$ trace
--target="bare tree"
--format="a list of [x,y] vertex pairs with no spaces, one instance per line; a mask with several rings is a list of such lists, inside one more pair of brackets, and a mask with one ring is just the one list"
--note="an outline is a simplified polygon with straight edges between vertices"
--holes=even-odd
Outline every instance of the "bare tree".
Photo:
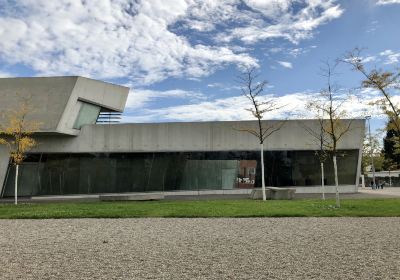
[[270,95],[264,95],[264,89],[267,84],[266,80],[258,81],[258,75],[256,72],[255,68],[248,68],[238,76],[238,82],[241,87],[242,94],[251,102],[252,107],[247,109],[257,120],[258,125],[257,129],[247,128],[239,128],[237,130],[249,133],[257,137],[260,145],[261,167],[262,188],[263,200],[266,200],[265,180],[264,161],[264,142],[274,133],[281,129],[284,124],[284,120],[275,124],[262,122],[263,117],[267,113],[275,111],[281,108]]
[[337,150],[338,144],[346,133],[350,130],[352,122],[350,119],[346,123],[343,119],[347,116],[347,112],[343,109],[343,105],[346,99],[341,96],[337,87],[333,85],[332,79],[335,74],[336,63],[332,66],[328,60],[322,70],[322,74],[327,80],[326,88],[321,91],[319,97],[309,102],[308,107],[318,112],[322,112],[323,116],[328,117],[323,122],[322,128],[328,139],[329,140],[324,142],[325,149],[331,153],[334,167],[335,190],[336,196],[336,206],[340,208],[340,201],[338,185],[337,156]]
[[314,143],[318,145],[318,150],[315,151],[315,154],[318,159],[320,163],[321,177],[322,199],[325,200],[325,185],[324,178],[325,180],[324,164],[329,155],[327,148],[328,136],[324,129],[325,121],[321,112],[316,112],[316,117],[318,121],[318,127],[316,128],[311,127],[304,124],[302,125],[309,135],[313,136]]
[[38,130],[41,124],[35,121],[28,120],[28,115],[32,113],[33,109],[30,102],[30,97],[23,97],[18,95],[20,101],[18,107],[10,110],[4,113],[5,124],[0,124],[0,144],[5,144],[8,148],[10,153],[11,163],[16,167],[15,180],[15,204],[18,204],[18,177],[19,167],[25,159],[27,152],[38,144],[32,136],[32,134]]

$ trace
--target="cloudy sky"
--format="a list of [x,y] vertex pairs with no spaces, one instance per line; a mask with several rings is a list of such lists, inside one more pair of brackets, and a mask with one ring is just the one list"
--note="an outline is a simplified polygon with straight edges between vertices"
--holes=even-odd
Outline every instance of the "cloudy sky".
[[[268,81],[267,93],[272,94],[278,103],[286,105],[281,111],[272,113],[266,118],[280,118],[289,111],[294,116],[309,116],[303,105],[325,85],[320,73],[321,62],[327,59],[335,59],[355,47],[364,47],[363,58],[368,67],[381,67],[389,69],[399,66],[400,56],[400,0],[189,0],[17,0],[0,0],[0,76],[31,76],[80,75],[129,86],[131,90],[123,121],[136,122],[223,120],[250,119],[247,101],[240,94],[235,78],[244,67],[257,67],[262,78]],[[366,104],[377,97],[373,91],[358,91],[360,97],[351,99],[346,106],[353,116],[361,116],[367,108]],[[354,89],[359,85],[361,76],[349,70],[349,66],[343,65],[338,67],[337,84],[342,88]],[[384,122],[377,117],[374,122],[375,128]]]

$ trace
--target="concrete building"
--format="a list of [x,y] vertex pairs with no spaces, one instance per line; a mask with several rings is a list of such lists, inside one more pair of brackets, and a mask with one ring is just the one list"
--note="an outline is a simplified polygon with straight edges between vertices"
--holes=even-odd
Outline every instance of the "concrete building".
[[[237,129],[257,127],[256,121],[242,121],[166,123],[98,124],[99,114],[106,112],[123,112],[129,88],[80,77],[48,77],[44,78],[0,78],[0,109],[2,114],[18,105],[18,94],[29,95],[35,111],[31,114],[30,119],[40,121],[43,126],[34,134],[40,145],[30,152],[20,170],[19,196],[83,194],[160,191],[169,192],[186,191],[222,193],[245,193],[260,185],[259,143],[255,137]],[[297,192],[320,192],[320,172],[318,159],[315,155],[318,145],[304,127],[318,130],[318,120],[288,120],[280,130],[272,135],[264,144],[267,185],[296,187]],[[363,119],[343,120],[351,123],[351,129],[340,142],[338,162],[340,190],[344,192],[357,192],[357,182],[360,174],[361,152],[365,124]],[[0,193],[2,197],[13,196],[14,167],[9,165],[9,154],[5,146],[0,146]],[[326,182],[328,192],[334,192],[333,167],[329,159],[326,163]],[[275,120],[262,122],[268,125],[280,122]],[[5,124],[5,119],[0,117],[0,124]]]
[[373,176],[375,176],[375,180],[376,184],[381,184],[384,182],[386,187],[391,187],[389,186],[395,187],[399,187],[400,185],[400,170],[384,170],[373,173],[373,172],[368,170],[364,175],[365,183],[365,187],[370,187],[372,184],[373,180]]

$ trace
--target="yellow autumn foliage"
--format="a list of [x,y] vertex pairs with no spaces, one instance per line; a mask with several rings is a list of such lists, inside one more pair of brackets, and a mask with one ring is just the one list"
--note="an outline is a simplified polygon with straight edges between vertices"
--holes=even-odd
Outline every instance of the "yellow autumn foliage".
[[3,118],[4,122],[0,124],[0,144],[7,146],[10,152],[10,156],[12,164],[18,165],[22,163],[28,151],[29,151],[38,144],[33,137],[33,133],[38,131],[41,125],[39,122],[30,120],[27,117],[34,111],[30,102],[30,97],[23,97],[17,94],[20,100],[17,108],[9,110],[3,113]]

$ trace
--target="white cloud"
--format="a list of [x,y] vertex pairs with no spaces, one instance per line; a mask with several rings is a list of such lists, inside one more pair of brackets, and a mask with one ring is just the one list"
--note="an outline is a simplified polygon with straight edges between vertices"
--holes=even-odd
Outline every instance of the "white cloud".
[[[167,121],[201,121],[248,120],[253,118],[250,112],[245,109],[252,108],[247,98],[243,96],[234,96],[226,98],[220,98],[212,101],[208,100],[198,102],[195,104],[188,104],[157,109],[146,109],[140,112],[139,116],[126,115],[123,121],[138,122],[156,122],[160,120]],[[282,96],[270,96],[267,98],[272,98],[281,109],[269,113],[265,115],[265,119],[302,118],[314,118],[313,113],[308,110],[306,106],[312,96],[318,96],[317,92],[303,92],[287,94]],[[371,106],[369,102],[378,101],[382,96],[374,90],[368,89],[362,89],[356,94],[360,97],[354,97],[341,96],[347,98],[342,107],[348,112],[348,117],[358,118],[367,115],[384,118],[379,108]],[[395,96],[393,99],[396,104],[400,104],[400,96]]]
[[246,4],[254,9],[258,10],[266,16],[275,18],[283,14],[288,12],[292,4],[292,0],[271,0],[267,1],[259,0],[245,0]]
[[400,52],[397,52],[397,53],[391,50],[386,50],[382,52],[381,51],[380,56],[386,57],[384,58],[386,59],[384,63],[387,64],[392,64],[399,63],[400,61]]
[[362,63],[367,63],[375,61],[377,59],[376,56],[368,56],[363,58],[362,59]]
[[207,85],[207,87],[212,88],[218,89],[224,91],[237,91],[241,89],[242,88],[238,85],[233,85],[221,83],[215,82],[217,83],[211,83]]
[[[333,0],[296,0],[296,4],[300,9],[293,9],[293,0],[272,0],[268,1],[248,0],[244,2],[249,8],[242,9],[243,0],[145,0],[141,1],[121,0],[61,0],[57,1],[39,0],[27,0],[21,1],[1,0],[0,29],[0,59],[9,64],[23,64],[30,67],[40,75],[66,74],[83,75],[106,79],[124,77],[138,85],[149,84],[171,77],[182,77],[196,80],[230,64],[241,66],[257,66],[257,60],[249,54],[249,49],[230,43],[235,39],[242,42],[251,43],[272,38],[285,38],[296,43],[303,39],[311,37],[317,27],[342,15],[343,9]],[[197,33],[203,34],[207,39],[207,44],[198,39]],[[181,31],[192,30],[193,35]],[[216,43],[209,43],[216,38]]]
[[135,2],[125,0],[92,0],[82,1],[62,0],[58,1],[36,0],[17,1],[13,6],[16,12],[0,17],[0,58],[10,63],[22,63],[31,67],[41,74],[78,74],[105,78],[128,77],[138,83],[146,84],[162,80],[168,77],[200,77],[208,75],[218,68],[231,63],[241,65],[256,65],[258,61],[247,54],[238,54],[227,47],[196,44],[191,44],[186,37],[171,32],[168,27],[187,14],[189,6],[197,3],[190,0],[176,0],[164,1],[158,0]]
[[207,85],[208,87],[213,88],[224,88],[224,84],[220,83],[211,83]]
[[277,47],[272,48],[268,49],[269,52],[273,53],[277,53],[282,51],[286,49],[278,47]]
[[[227,42],[237,39],[249,44],[272,38],[284,38],[296,44],[302,40],[312,37],[313,31],[321,25],[326,23],[341,16],[344,11],[339,4],[335,4],[336,0],[308,0],[296,1],[297,6],[302,8],[299,10],[293,8],[293,1],[289,0],[274,0],[268,1],[250,0],[246,0],[245,3],[254,10],[258,11],[269,20],[258,20],[253,18],[252,22],[242,27],[238,27],[218,35],[218,41]],[[271,20],[275,24],[270,24]]]
[[192,1],[189,1],[193,4],[188,7],[187,12],[184,17],[180,18],[183,24],[186,28],[192,29],[203,32],[207,32],[215,30],[218,23],[234,19],[238,19],[243,17],[239,12],[237,6],[240,2],[237,0],[226,0],[222,1],[214,0],[201,0],[197,1],[196,0]]
[[164,98],[183,99],[188,100],[192,102],[198,102],[207,98],[201,93],[192,91],[188,91],[180,89],[176,89],[164,91],[151,90],[147,89],[135,89],[130,91],[126,105],[127,109],[130,110],[141,108],[145,108],[151,102],[156,101],[160,101],[158,100]]
[[295,49],[291,49],[289,52],[289,54],[296,58],[297,57],[302,54],[306,52],[303,48],[293,48]]
[[291,62],[283,61],[277,61],[280,65],[286,68],[292,69],[293,67],[292,63]]
[[281,53],[285,55],[289,55],[293,57],[293,58],[297,58],[308,53],[313,49],[317,48],[317,46],[313,45],[306,47],[299,47],[297,46],[293,48],[294,47],[282,48],[283,47],[278,48],[274,48],[266,49],[267,53],[264,55],[269,56],[268,53]]
[[0,71],[0,78],[4,78],[13,77],[14,75],[10,73],[2,71]]
[[378,0],[376,4],[378,5],[382,5],[395,4],[400,4],[400,0]]
[[[380,60],[377,56],[373,55],[369,55],[367,56],[361,56],[355,57],[358,59],[363,63],[368,63]],[[349,59],[345,59],[345,61],[349,61]],[[382,53],[379,54],[382,56]]]

